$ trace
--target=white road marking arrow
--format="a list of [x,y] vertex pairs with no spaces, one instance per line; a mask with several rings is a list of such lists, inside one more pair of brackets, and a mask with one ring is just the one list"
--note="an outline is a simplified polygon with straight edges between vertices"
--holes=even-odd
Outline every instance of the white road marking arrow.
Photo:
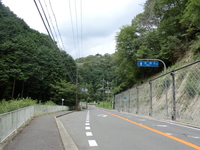
[[97,116],[102,117],[106,117],[108,116],[104,114],[100,114]]

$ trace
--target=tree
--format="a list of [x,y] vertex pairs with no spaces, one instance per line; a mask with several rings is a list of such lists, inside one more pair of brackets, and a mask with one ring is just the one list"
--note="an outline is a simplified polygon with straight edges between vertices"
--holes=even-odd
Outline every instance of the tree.
[[[59,84],[63,84],[67,83],[70,87],[76,76],[76,64],[72,57],[65,52],[59,49],[55,41],[52,42],[48,35],[43,34],[30,28],[23,20],[19,18],[12,12],[0,2],[0,38],[1,36],[0,45],[0,83],[0,99],[4,98],[8,100],[13,97],[13,98],[24,97],[29,97],[43,101],[51,99],[56,100],[55,96],[59,96],[58,94],[52,94],[53,87]],[[68,94],[68,98],[71,99],[72,94]],[[64,95],[60,93],[60,96]]]

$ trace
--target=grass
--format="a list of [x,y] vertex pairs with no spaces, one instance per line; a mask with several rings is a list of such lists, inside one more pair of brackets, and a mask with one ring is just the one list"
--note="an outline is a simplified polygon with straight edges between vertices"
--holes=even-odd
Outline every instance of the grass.
[[103,108],[108,109],[112,109],[112,104],[109,102],[101,102],[97,105],[95,106]]
[[33,100],[29,98],[23,98],[21,99],[17,99],[17,100],[15,99],[7,101],[3,99],[0,103],[0,114],[5,113],[19,109],[25,107],[33,105],[38,105],[36,104],[43,105],[54,105],[56,104],[51,101],[48,101],[43,104],[40,101],[38,104],[36,100]]

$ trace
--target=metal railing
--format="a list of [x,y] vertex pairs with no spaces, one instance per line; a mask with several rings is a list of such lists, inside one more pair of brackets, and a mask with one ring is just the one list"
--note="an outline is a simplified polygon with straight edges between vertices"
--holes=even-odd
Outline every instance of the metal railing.
[[0,143],[1,143],[7,139],[5,138],[7,138],[14,133],[16,133],[18,128],[24,124],[35,115],[47,113],[59,111],[65,110],[69,110],[70,109],[66,106],[60,106],[42,105],[32,105],[34,106],[30,106],[10,112],[2,114],[0,114]]
[[149,116],[160,119],[168,119],[184,123],[191,125],[200,126],[200,66],[200,61],[197,61],[188,65],[172,71],[160,76],[140,85],[116,95],[114,99],[115,103],[115,109],[126,112]]

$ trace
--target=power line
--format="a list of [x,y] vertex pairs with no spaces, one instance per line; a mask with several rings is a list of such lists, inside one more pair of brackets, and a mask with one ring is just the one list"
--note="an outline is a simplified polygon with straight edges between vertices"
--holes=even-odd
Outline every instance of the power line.
[[77,7],[76,0],[74,1],[75,3],[75,12],[76,24],[76,28],[77,40],[78,54],[80,58],[80,49],[79,40],[79,36],[78,23],[77,9]]
[[[53,27],[54,35],[55,33],[55,38],[58,39],[57,36],[57,32],[56,34],[55,28],[50,15],[49,12],[47,5],[45,0],[43,0],[46,7],[47,13],[48,16],[52,27]],[[59,46],[59,43],[58,44]]]
[[[52,43],[54,46],[56,50],[58,50],[57,46],[56,46],[54,41],[55,41],[52,31],[51,32],[51,33],[50,35],[49,29],[48,29],[43,17],[36,1],[34,0],[34,2],[39,13],[43,23],[46,29],[50,39],[51,39]],[[72,82],[72,83],[76,84],[75,83],[72,78],[70,74],[70,73],[66,67],[60,54],[60,51],[59,54],[60,60],[61,60],[63,65],[66,70],[69,77]],[[45,17],[47,22],[50,29],[51,30],[51,27],[46,16],[46,14],[40,1],[40,0],[39,1],[40,5],[43,11],[43,13]],[[52,38],[51,36],[52,33]]]
[[66,51],[63,41],[61,36],[60,31],[58,27],[57,20],[54,12],[51,4],[51,1],[49,0],[49,3],[52,13],[53,14],[56,25],[57,30],[59,34],[60,39],[64,50]]
[[47,24],[48,24],[51,35],[52,39],[55,41],[54,35],[53,35],[50,24],[49,23],[48,19],[44,10],[40,0],[38,0],[40,4],[40,6],[43,12],[43,14],[45,17]]
[[[53,8],[51,4],[51,1],[49,0],[49,4],[53,15],[54,17],[55,22],[57,30],[58,31],[61,42],[62,42],[63,50],[66,51],[65,48],[63,41],[61,36],[60,31],[58,27],[57,20],[55,14],[53,10]],[[72,72],[70,68],[70,73],[69,71],[68,69],[68,74],[70,74]],[[68,68],[67,64],[65,64],[67,66],[64,66]],[[72,79],[70,75],[69,77]],[[74,81],[73,80],[73,82],[74,82]]]
[[83,56],[82,51],[83,53],[83,37],[82,39],[83,31],[82,33],[83,29],[82,31],[83,27],[82,20],[83,19],[82,16],[82,0],[80,0],[80,8],[81,22],[81,56]]
[[38,11],[44,25],[47,32],[49,36],[49,37],[53,43],[54,43],[49,31],[44,20],[42,15],[37,4],[35,0],[34,1],[34,2]]
[[74,30],[73,17],[72,16],[71,5],[70,0],[68,0],[69,2],[69,8],[71,21],[71,24],[73,37],[74,46],[76,55],[77,57],[76,48],[75,35]]

